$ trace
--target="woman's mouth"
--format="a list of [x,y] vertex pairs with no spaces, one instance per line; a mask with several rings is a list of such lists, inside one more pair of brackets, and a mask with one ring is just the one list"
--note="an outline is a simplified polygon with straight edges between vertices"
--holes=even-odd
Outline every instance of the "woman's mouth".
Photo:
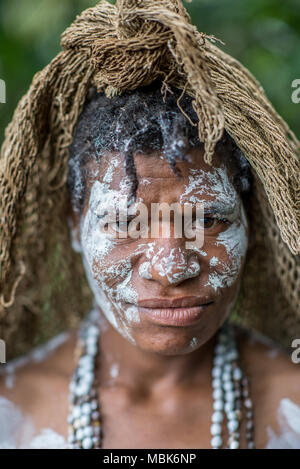
[[213,304],[213,301],[207,299],[194,297],[182,297],[184,298],[168,299],[161,299],[157,298],[153,299],[139,301],[137,305],[140,316],[154,323],[166,326],[190,326],[196,324],[202,317],[204,312],[206,312],[209,306]]

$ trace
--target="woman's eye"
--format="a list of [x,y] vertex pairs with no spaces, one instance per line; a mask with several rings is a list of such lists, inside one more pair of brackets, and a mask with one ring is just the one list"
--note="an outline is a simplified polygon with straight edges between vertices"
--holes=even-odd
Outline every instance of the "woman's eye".
[[127,232],[129,224],[131,220],[127,220],[129,221],[123,222],[117,221],[112,223],[108,223],[103,227],[116,233],[123,232]]
[[203,229],[210,229],[215,228],[218,226],[222,226],[222,224],[228,224],[228,221],[224,219],[222,219],[211,217],[203,217],[205,218],[200,218],[196,219],[193,225],[194,228]]
[[193,228],[203,229],[207,229],[212,227],[216,224],[217,220],[217,219],[210,217],[205,217],[203,218],[197,218],[193,223]]
[[203,221],[203,225],[205,229],[212,228],[216,224],[218,220],[214,218],[206,217],[204,217]]
[[129,223],[131,222],[129,221],[125,222],[121,222],[117,221],[115,225],[117,230],[120,231],[127,231]]

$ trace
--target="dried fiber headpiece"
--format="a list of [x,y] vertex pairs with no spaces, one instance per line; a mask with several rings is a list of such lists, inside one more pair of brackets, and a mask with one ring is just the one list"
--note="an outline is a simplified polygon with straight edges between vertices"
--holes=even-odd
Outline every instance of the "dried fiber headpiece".
[[62,35],[62,50],[45,69],[36,74],[28,92],[21,100],[6,131],[0,162],[0,207],[1,221],[0,244],[0,337],[8,341],[7,353],[12,357],[43,341],[64,328],[75,326],[91,305],[92,295],[86,282],[80,256],[72,250],[66,216],[68,204],[67,179],[69,146],[89,88],[93,86],[108,97],[149,84],[156,79],[161,79],[166,87],[177,86],[193,98],[193,106],[199,118],[199,137],[205,148],[205,161],[213,165],[214,147],[226,129],[251,164],[254,181],[251,196],[251,226],[253,241],[248,251],[242,287],[233,317],[248,327],[257,329],[289,346],[292,338],[300,335],[300,187],[299,142],[288,126],[272,107],[259,83],[241,64],[218,48],[214,37],[198,32],[180,0],[118,0],[115,6],[103,0],[95,7],[84,11]]

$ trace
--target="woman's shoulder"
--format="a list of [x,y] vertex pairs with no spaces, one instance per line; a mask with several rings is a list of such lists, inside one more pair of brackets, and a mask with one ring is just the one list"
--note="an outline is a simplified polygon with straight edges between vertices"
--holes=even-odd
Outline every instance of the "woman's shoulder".
[[21,445],[39,447],[54,447],[64,446],[67,433],[68,398],[69,384],[74,366],[74,349],[76,344],[77,334],[76,330],[59,335],[42,346],[35,349],[27,355],[7,363],[1,370],[0,377],[0,430],[0,448],[6,445],[16,446]]
[[285,376],[290,376],[291,380],[287,383],[291,389],[300,390],[296,386],[300,379],[300,342],[299,346],[298,361],[296,358],[296,354],[292,348],[289,350],[270,338],[257,331],[244,328],[240,326],[236,326],[238,340],[242,360],[249,372],[258,375],[266,380],[273,380]]
[[[269,359],[279,358],[284,360],[289,358],[288,348],[282,345],[270,337],[254,329],[251,329],[241,325],[237,324],[233,324],[240,346],[245,347],[245,344],[248,349],[251,348],[254,352],[263,353],[266,358]],[[292,346],[292,339],[291,344]],[[299,346],[300,348],[300,341]]]
[[237,327],[242,364],[250,382],[250,389],[253,401],[257,432],[257,438],[261,443],[261,447],[270,448],[300,448],[300,363],[296,363],[294,355],[267,337],[257,332]]

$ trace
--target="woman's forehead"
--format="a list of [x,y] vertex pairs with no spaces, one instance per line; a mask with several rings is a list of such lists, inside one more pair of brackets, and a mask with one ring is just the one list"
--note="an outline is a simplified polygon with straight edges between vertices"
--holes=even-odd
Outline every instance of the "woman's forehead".
[[[134,164],[138,180],[145,178],[154,179],[152,180],[164,178],[179,181],[178,177],[172,170],[169,163],[160,151],[153,152],[146,154],[137,151],[134,155]],[[89,175],[93,177],[96,174],[98,178],[104,182],[119,182],[126,176],[125,165],[125,159],[123,153],[111,152],[106,152],[101,156],[100,163],[95,160],[91,160],[89,164]],[[196,149],[192,148],[187,155],[190,161],[183,161],[177,160],[176,167],[180,169],[182,176],[190,176],[192,170],[200,170],[203,172],[213,173],[215,168],[222,166],[219,155],[215,154],[213,167],[204,162],[204,151],[201,147]]]
[[[214,165],[210,166],[204,162],[204,151],[200,148],[191,150],[188,155],[190,161],[178,161],[176,166],[180,170],[182,177],[180,178],[173,172],[168,162],[162,154],[158,152],[149,154],[137,153],[134,156],[134,162],[138,182],[137,197],[147,201],[165,202],[168,203],[178,199],[184,203],[189,200],[191,202],[196,191],[199,196],[211,198],[220,196],[226,192],[229,198],[235,196],[235,191],[230,181],[227,168],[222,164],[217,154],[214,160]],[[92,161],[89,163],[87,187],[92,188],[94,182],[97,181],[108,185],[111,190],[119,191],[125,194],[130,192],[130,180],[126,174],[124,156],[120,153],[107,153],[102,155],[100,162]]]

